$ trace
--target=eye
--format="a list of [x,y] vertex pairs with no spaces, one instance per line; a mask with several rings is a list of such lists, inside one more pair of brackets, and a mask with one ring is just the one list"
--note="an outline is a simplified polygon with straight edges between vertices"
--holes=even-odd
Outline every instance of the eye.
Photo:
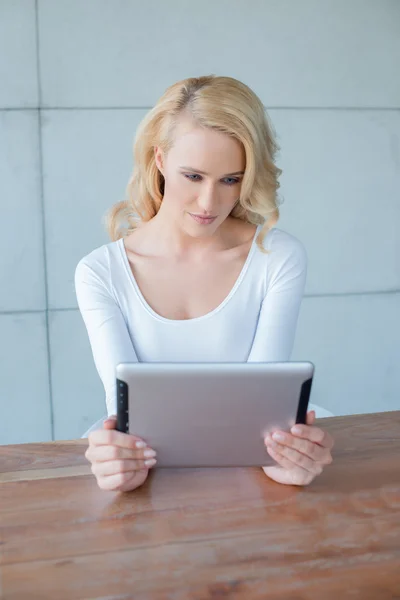
[[[202,177],[200,175],[196,174],[184,174],[185,177],[191,181],[196,182],[201,181],[202,179]],[[192,179],[192,177],[197,177],[200,179]]]
[[239,183],[240,180],[236,178],[228,178],[230,177],[226,178],[222,181],[225,181],[226,184],[230,186]]

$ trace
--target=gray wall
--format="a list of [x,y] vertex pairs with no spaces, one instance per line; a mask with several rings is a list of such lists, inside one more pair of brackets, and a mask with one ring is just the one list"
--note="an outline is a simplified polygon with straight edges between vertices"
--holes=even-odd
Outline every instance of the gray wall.
[[131,146],[137,124],[167,86],[184,77],[212,73],[228,75],[241,79],[258,93],[269,111],[281,144],[282,192],[284,199],[280,227],[301,238],[309,252],[309,276],[292,359],[311,359],[317,367],[312,401],[338,414],[400,409],[400,77],[400,3],[396,0],[220,0],[186,1],[0,0],[0,191],[1,213],[0,260],[0,365],[1,399],[0,444],[77,437],[105,412],[104,391],[94,367],[87,334],[77,308],[73,284],[74,268],[81,257],[107,240],[100,218],[110,205],[123,197],[131,168]]

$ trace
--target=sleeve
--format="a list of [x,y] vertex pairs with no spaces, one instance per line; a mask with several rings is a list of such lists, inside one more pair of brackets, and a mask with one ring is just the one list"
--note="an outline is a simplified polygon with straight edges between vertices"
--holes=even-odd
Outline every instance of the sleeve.
[[137,358],[123,314],[113,295],[110,285],[105,281],[105,277],[101,276],[88,264],[81,260],[78,264],[75,271],[75,290],[79,309],[87,331],[95,365],[104,387],[106,398],[107,415],[116,414],[116,375],[115,370],[117,365],[122,362],[138,362]]
[[267,258],[267,290],[261,308],[253,343],[247,361],[252,362],[286,361],[290,360],[294,342],[298,318],[305,287],[307,272],[307,255],[303,244],[296,238],[287,234],[282,239],[282,231],[277,237],[275,229],[272,239],[270,253]]

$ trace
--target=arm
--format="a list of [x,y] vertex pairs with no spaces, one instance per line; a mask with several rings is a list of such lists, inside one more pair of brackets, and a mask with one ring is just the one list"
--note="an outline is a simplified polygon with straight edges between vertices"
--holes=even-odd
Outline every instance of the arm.
[[266,293],[261,307],[258,324],[247,362],[289,361],[292,352],[299,313],[305,287],[307,271],[307,257],[305,249],[299,240],[286,234],[279,233],[281,238],[276,239],[276,230],[272,232],[272,240],[269,248],[270,253],[267,257]]
[[[116,365],[121,362],[137,362],[137,357],[121,310],[114,296],[109,275],[109,267],[100,261],[96,263],[95,270],[82,259],[75,270],[75,286],[78,305],[87,330],[96,367],[105,389],[108,416],[116,414]],[[116,431],[116,418],[112,417],[101,424],[97,423],[88,436],[89,443],[85,455],[90,464],[100,489],[125,492],[136,489],[145,482],[149,469],[155,465],[155,451],[147,447],[146,443],[136,436]]]
[[[280,247],[275,249],[273,238],[271,245],[271,254],[267,257],[268,269],[266,285],[267,291],[261,307],[257,328],[248,361],[289,361],[293,347],[300,308],[305,286],[307,270],[307,257],[303,245],[292,236],[280,240]],[[326,432],[314,426],[315,414],[308,412],[306,424],[292,427],[290,432],[278,431],[264,439],[269,455],[277,462],[273,466],[263,467],[265,474],[276,482],[293,485],[308,485],[332,460],[331,451],[334,443],[332,437]]]
[[80,312],[86,327],[96,368],[105,389],[107,411],[108,415],[116,414],[116,375],[115,370],[118,363],[125,362],[138,362],[131,338],[121,310],[114,297],[106,268],[102,273],[102,266],[96,267],[96,271],[81,259],[75,270],[75,291]]

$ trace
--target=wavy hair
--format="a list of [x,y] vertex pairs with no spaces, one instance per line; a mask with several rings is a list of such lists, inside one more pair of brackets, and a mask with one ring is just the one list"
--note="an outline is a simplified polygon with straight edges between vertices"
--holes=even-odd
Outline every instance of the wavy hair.
[[243,144],[246,162],[239,200],[231,212],[232,216],[254,224],[263,224],[257,239],[257,245],[263,251],[263,238],[279,219],[279,214],[277,190],[280,186],[278,179],[282,171],[274,164],[276,154],[280,149],[276,141],[272,125],[260,99],[247,85],[231,77],[209,75],[184,79],[174,84],[167,89],[157,103],[147,114],[138,126],[133,147],[134,168],[126,189],[127,199],[113,205],[104,218],[105,227],[111,240],[115,241],[132,232],[140,223],[148,221],[156,215],[163,200],[164,188],[164,178],[155,164],[154,147],[159,145],[166,154],[172,146],[174,129],[182,112],[190,114],[196,124],[228,134]]

